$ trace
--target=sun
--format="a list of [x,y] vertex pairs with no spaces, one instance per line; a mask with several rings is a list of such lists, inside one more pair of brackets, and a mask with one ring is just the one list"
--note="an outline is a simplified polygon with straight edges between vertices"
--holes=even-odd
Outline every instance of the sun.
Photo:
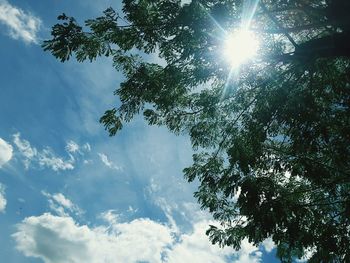
[[226,40],[225,38],[223,54],[225,58],[234,68],[238,67],[251,59],[256,55],[259,48],[259,41],[254,32],[247,30],[241,29],[229,34],[228,34]]

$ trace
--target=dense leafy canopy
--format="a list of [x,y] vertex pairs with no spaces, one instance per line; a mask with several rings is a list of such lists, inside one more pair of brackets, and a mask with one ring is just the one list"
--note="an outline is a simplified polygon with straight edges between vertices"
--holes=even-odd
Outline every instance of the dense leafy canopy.
[[[142,113],[150,125],[166,125],[172,132],[189,134],[195,152],[192,166],[183,170],[188,181],[199,180],[199,187],[195,195],[203,208],[208,209],[220,223],[221,227],[211,226],[207,232],[212,242],[239,248],[244,237],[257,244],[270,236],[276,244],[278,256],[286,263],[311,251],[310,262],[350,262],[350,67],[350,18],[350,2],[346,0],[270,0],[252,1],[230,0],[193,0],[184,4],[179,0],[123,0],[123,14],[108,8],[101,17],[85,21],[85,27],[79,26],[75,19],[64,14],[58,17],[63,22],[52,27],[52,39],[44,42],[43,47],[63,62],[73,55],[80,61],[93,60],[100,56],[111,56],[117,69],[123,72],[125,80],[115,92],[121,102],[118,107],[106,111],[101,121],[112,136],[137,114]],[[233,70],[222,55],[222,41],[230,31],[244,25],[257,34],[261,43],[258,57]],[[162,58],[159,63],[151,63],[143,59],[142,53],[155,54]]]

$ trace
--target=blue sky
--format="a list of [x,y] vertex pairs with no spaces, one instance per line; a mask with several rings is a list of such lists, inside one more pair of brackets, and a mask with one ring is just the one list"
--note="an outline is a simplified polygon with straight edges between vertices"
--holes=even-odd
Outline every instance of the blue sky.
[[221,249],[210,244],[204,233],[212,219],[205,211],[201,211],[192,195],[196,188],[196,183],[189,184],[183,179],[182,169],[190,164],[192,152],[188,138],[171,134],[164,128],[147,126],[141,118],[137,118],[127,126],[115,137],[109,137],[98,120],[105,110],[118,103],[118,99],[112,95],[122,77],[111,65],[111,60],[100,59],[93,63],[80,64],[73,60],[63,64],[54,59],[49,53],[44,53],[40,46],[42,40],[49,37],[50,27],[56,23],[56,17],[63,12],[76,17],[79,21],[100,15],[103,10],[110,6],[120,10],[119,1],[65,0],[29,1],[0,0],[0,69],[1,81],[0,114],[0,258],[4,262],[181,262],[279,262],[274,258],[275,250],[271,241],[267,240],[258,248],[244,241],[241,251],[235,251],[230,248]]

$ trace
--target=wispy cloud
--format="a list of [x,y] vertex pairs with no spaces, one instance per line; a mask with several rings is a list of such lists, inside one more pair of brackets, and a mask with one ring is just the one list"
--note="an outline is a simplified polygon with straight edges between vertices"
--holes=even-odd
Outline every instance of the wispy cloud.
[[23,158],[23,162],[26,168],[27,169],[28,169],[31,162],[35,157],[37,155],[37,151],[36,148],[31,147],[30,143],[26,140],[22,140],[20,137],[20,133],[17,133],[13,135],[13,141]]
[[0,23],[4,24],[9,30],[9,35],[13,38],[22,40],[26,43],[38,43],[38,37],[37,35],[40,29],[42,23],[41,19],[15,6],[11,5],[8,1],[4,0],[0,0]]
[[[91,151],[91,147],[89,143],[86,143],[82,145],[80,145],[76,142],[72,140],[71,140],[66,143],[65,151],[66,150],[72,160],[76,160],[77,158],[77,162],[80,158],[80,157],[88,155]],[[90,160],[84,160],[83,163],[87,164],[88,163],[92,161]]]
[[42,191],[43,195],[48,198],[49,205],[50,209],[56,213],[60,216],[69,216],[70,212],[74,215],[79,215],[83,214],[83,211],[69,199],[62,194],[63,193],[58,193],[52,194]]
[[91,151],[91,147],[89,143],[85,143],[82,147],[86,152],[90,152]]
[[119,171],[123,170],[122,167],[116,165],[111,161],[109,159],[107,155],[102,153],[98,153],[99,156],[102,162],[108,167],[112,169],[119,170]]
[[67,152],[72,153],[74,153],[79,152],[80,148],[80,146],[75,142],[71,140],[67,142],[66,147]]
[[44,167],[50,168],[55,171],[64,170],[70,170],[74,169],[74,159],[65,160],[60,157],[55,156],[55,155],[50,148],[47,148],[38,153],[38,160],[39,166]]
[[0,183],[0,212],[4,212],[7,204],[7,201],[5,197],[5,189],[4,185]]
[[11,160],[13,154],[13,150],[12,146],[1,138],[0,139],[0,168],[6,163],[10,160]]
[[15,145],[18,149],[24,165],[26,169],[29,169],[30,165],[33,163],[37,165],[42,168],[49,168],[55,171],[64,170],[70,170],[74,169],[74,158],[70,157],[70,158],[66,160],[61,157],[59,157],[48,147],[47,147],[40,151],[35,148],[31,146],[30,142],[20,137],[20,133],[13,134],[13,141]]

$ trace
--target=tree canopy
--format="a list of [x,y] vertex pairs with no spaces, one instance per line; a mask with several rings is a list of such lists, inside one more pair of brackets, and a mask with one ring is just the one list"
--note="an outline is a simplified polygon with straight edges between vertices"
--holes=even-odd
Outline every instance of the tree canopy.
[[[350,2],[346,0],[246,0],[195,0],[183,2],[179,0],[123,0],[122,14],[109,7],[101,17],[87,20],[82,27],[73,17],[62,14],[58,18],[61,22],[52,27],[52,39],[43,42],[43,47],[63,62],[74,56],[78,61],[93,60],[101,56],[111,56],[115,68],[123,73],[125,79],[114,92],[120,99],[120,105],[106,111],[100,120],[110,135],[114,135],[137,114],[142,114],[150,125],[164,125],[175,134],[188,134],[195,152],[192,166],[183,169],[187,181],[199,180],[199,188],[194,194],[203,209],[208,209],[221,226],[210,226],[207,233],[212,242],[238,249],[244,237],[256,245],[270,236],[277,246],[277,255],[285,263],[310,253],[310,262],[350,262],[350,67]],[[224,40],[230,32],[243,27],[254,33],[260,41],[259,54],[237,67],[232,67],[222,54]],[[160,63],[148,62],[141,53],[155,54],[161,58]]]

